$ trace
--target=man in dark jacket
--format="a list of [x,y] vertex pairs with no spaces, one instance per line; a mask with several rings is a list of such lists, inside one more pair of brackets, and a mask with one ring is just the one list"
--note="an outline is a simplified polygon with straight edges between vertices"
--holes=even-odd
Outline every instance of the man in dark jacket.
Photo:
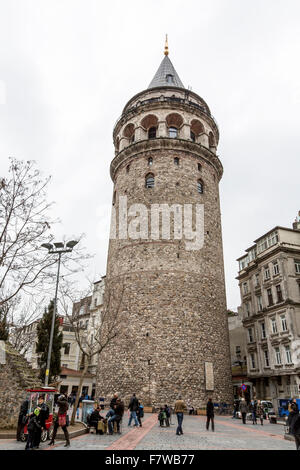
[[19,416],[18,419],[17,434],[16,438],[18,442],[19,441],[21,440],[21,435],[24,429],[24,427],[26,423],[26,419],[28,411],[29,405],[29,401],[27,398],[22,404],[20,408]]
[[111,398],[110,407],[112,409],[114,409],[115,406],[118,398],[118,394],[116,393],[114,393],[112,400]]
[[[55,439],[57,432],[59,426],[61,426],[64,433],[65,438],[66,442],[64,447],[69,447],[70,445],[69,434],[67,428],[68,423],[67,422],[68,418],[67,415],[68,407],[68,403],[66,398],[64,395],[60,395],[57,402],[59,408],[56,421],[55,421],[52,439],[49,445],[54,445],[55,443]],[[63,424],[60,423],[65,423]]]
[[120,423],[122,419],[124,412],[124,406],[123,402],[119,399],[117,399],[115,406],[114,404],[114,408],[115,414],[111,417],[109,418],[108,423],[109,434],[111,435],[113,434],[113,430],[114,422],[118,423],[117,424],[117,431],[120,435]]
[[49,408],[45,402],[44,399],[44,395],[40,395],[38,399],[38,405],[39,413],[37,416],[37,422],[40,426],[38,430],[36,431],[35,435],[34,444],[34,448],[39,448],[41,437],[42,431],[46,429],[46,421],[49,417]]
[[209,424],[211,420],[211,423],[212,431],[214,431],[214,406],[210,397],[209,399],[206,408],[206,417],[207,415],[206,429],[209,430]]
[[131,424],[132,419],[134,419],[135,423],[134,427],[135,426],[139,426],[136,413],[138,409],[139,405],[139,402],[134,392],[133,395],[130,401],[128,408],[130,411],[130,416],[128,424],[129,427]]

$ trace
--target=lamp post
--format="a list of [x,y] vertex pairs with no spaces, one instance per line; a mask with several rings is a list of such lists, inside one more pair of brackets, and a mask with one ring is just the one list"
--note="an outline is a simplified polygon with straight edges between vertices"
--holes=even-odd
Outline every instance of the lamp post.
[[55,322],[57,307],[57,298],[59,278],[61,258],[62,253],[71,252],[78,241],[73,240],[68,242],[64,243],[63,242],[49,243],[42,244],[41,246],[47,249],[49,254],[58,254],[58,268],[56,282],[56,286],[53,311],[49,344],[47,361],[45,377],[45,386],[48,386],[49,380],[49,374],[51,358],[54,330]]

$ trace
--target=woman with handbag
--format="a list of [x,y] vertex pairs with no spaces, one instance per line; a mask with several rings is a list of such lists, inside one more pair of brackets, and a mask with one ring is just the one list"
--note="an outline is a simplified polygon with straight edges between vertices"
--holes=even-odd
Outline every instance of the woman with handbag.
[[49,445],[54,445],[55,443],[55,439],[57,432],[59,426],[61,426],[65,436],[66,442],[65,446],[63,447],[69,447],[70,445],[69,434],[67,429],[68,423],[68,417],[67,413],[68,409],[68,403],[67,399],[64,395],[60,395],[57,402],[59,408],[56,421],[55,421],[52,439]]

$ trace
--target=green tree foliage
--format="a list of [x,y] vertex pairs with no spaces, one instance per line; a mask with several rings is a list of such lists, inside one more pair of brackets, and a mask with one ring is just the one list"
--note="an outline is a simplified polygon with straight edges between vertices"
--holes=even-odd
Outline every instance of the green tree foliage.
[[[53,311],[54,307],[54,303],[53,300],[45,311],[43,316],[37,327],[38,340],[37,345],[36,352],[41,354],[39,362],[40,366],[40,376],[41,380],[45,380],[45,376],[50,336],[51,328]],[[61,350],[63,343],[63,334],[59,330],[59,319],[57,315],[56,316],[55,325],[54,329],[53,342],[50,365],[49,378],[49,383],[51,383],[56,377],[60,375],[61,369]]]

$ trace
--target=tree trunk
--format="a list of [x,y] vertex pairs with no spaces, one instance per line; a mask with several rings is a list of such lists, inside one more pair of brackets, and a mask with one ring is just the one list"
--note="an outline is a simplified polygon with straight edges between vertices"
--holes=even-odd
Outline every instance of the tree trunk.
[[70,424],[73,425],[75,424],[75,417],[78,406],[80,396],[84,379],[84,377],[87,371],[89,365],[90,359],[86,355],[84,363],[84,368],[81,375],[75,401]]

